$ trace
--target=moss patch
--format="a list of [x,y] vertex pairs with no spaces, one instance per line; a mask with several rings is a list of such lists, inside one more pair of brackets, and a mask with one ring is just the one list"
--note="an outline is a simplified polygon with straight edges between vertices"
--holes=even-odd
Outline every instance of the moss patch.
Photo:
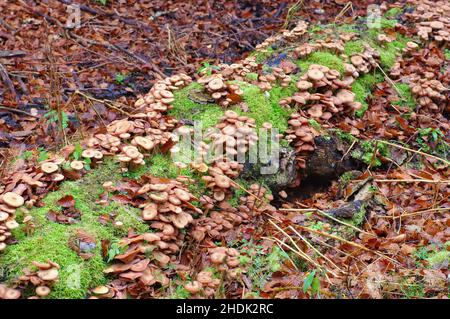
[[219,105],[211,103],[205,104],[201,104],[191,100],[188,96],[190,91],[197,89],[202,89],[201,85],[197,83],[192,83],[192,84],[174,93],[175,100],[173,104],[173,109],[169,111],[169,115],[171,115],[179,119],[198,121],[202,123],[204,128],[211,127],[218,123],[221,116],[223,116],[224,112],[223,110]]
[[[23,226],[15,230],[14,234],[20,243],[8,246],[5,253],[0,257],[0,264],[8,270],[8,280],[13,280],[16,276],[21,274],[23,269],[30,266],[33,260],[44,261],[48,258],[60,264],[61,268],[59,280],[55,285],[49,298],[84,298],[88,289],[104,283],[106,279],[103,273],[106,263],[101,256],[101,240],[116,240],[126,235],[129,228],[134,229],[139,233],[145,232],[149,227],[141,221],[139,210],[130,206],[123,205],[113,202],[106,207],[94,203],[103,191],[102,184],[106,181],[118,181],[120,177],[118,165],[109,160],[101,167],[89,173],[80,180],[64,182],[58,190],[50,193],[43,199],[44,207],[30,209],[30,214],[34,219],[36,230],[33,235],[27,236],[23,230]],[[58,224],[47,219],[46,215],[50,210],[59,211],[60,207],[56,202],[65,195],[72,195],[75,200],[75,206],[81,213],[81,218],[77,223],[68,225]],[[96,246],[92,252],[94,256],[86,261],[77,255],[68,245],[69,238],[75,235],[80,229],[95,238]],[[114,227],[110,224],[104,225],[99,222],[99,216],[113,213],[118,221],[122,221],[124,225],[120,229]],[[21,216],[18,214],[18,221],[21,222]]]
[[354,55],[352,54],[362,53],[364,50],[364,42],[361,40],[357,40],[353,41],[349,41],[345,43],[344,48],[344,53],[349,56]]
[[243,100],[247,103],[249,110],[245,115],[255,119],[258,129],[265,121],[270,123],[281,132],[284,132],[287,128],[287,119],[289,118],[291,111],[280,106],[278,102],[282,98],[292,95],[295,90],[291,87],[283,88],[276,86],[269,92],[268,96],[261,91],[258,87],[241,81],[240,86],[244,92]]
[[392,104],[401,106],[406,107],[407,107],[412,110],[414,110],[416,103],[415,99],[413,98],[411,90],[408,84],[403,83],[399,83],[395,85],[397,89],[400,93],[400,98],[396,101],[392,101]]
[[371,95],[372,90],[376,83],[382,82],[384,78],[380,72],[376,72],[372,73],[368,73],[356,79],[352,86],[352,90],[355,95],[355,100],[361,103],[362,107],[360,110],[356,111],[356,115],[360,117],[363,115],[368,108],[367,98]]
[[342,75],[344,72],[344,64],[343,60],[336,55],[332,53],[328,52],[314,52],[305,58],[297,61],[297,64],[300,68],[302,73],[306,72],[311,64],[320,64],[326,66],[330,68],[339,71]]

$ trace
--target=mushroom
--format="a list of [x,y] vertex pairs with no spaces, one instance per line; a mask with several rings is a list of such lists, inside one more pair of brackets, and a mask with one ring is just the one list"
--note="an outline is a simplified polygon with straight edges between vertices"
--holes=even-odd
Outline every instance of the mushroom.
[[6,288],[5,291],[2,296],[2,299],[19,299],[21,295],[21,293],[20,291],[16,289]]
[[95,154],[96,151],[93,149],[87,149],[83,151],[81,155],[83,158],[87,158],[90,159],[94,158]]
[[212,253],[210,257],[213,264],[221,264],[225,261],[226,257],[227,257],[225,253],[219,252],[214,252],[216,253]]
[[181,213],[177,214],[172,214],[170,218],[170,219],[175,226],[180,229],[185,228],[189,223],[192,219],[191,215],[190,215],[186,213]]
[[353,65],[358,66],[362,65],[364,63],[364,59],[359,55],[353,55],[350,59]]
[[5,212],[0,211],[0,222],[6,221],[9,217],[9,214]]
[[84,162],[82,161],[75,160],[70,163],[70,167],[74,170],[79,171],[83,169],[84,167]]
[[110,291],[110,289],[106,286],[99,286],[95,288],[92,291],[93,294],[99,296],[108,294]]
[[49,295],[51,291],[49,287],[45,286],[38,286],[35,291],[36,291],[36,294],[40,297],[45,297]]
[[224,175],[221,175],[219,174],[215,176],[214,181],[218,187],[223,188],[229,188],[231,186],[229,180],[229,178]]
[[17,208],[23,205],[24,203],[24,198],[20,195],[17,194],[13,192],[7,192],[3,194],[2,198],[4,203],[11,207]]
[[312,83],[304,80],[302,80],[297,82],[296,86],[299,90],[304,91],[309,89],[314,86],[313,85]]
[[222,89],[224,87],[224,83],[223,83],[222,79],[218,78],[214,78],[208,82],[208,86],[210,90],[216,91]]
[[46,270],[42,270],[37,273],[38,277],[45,281],[53,281],[57,279],[59,274],[58,270],[54,268],[53,268]]
[[51,175],[52,181],[56,182],[60,182],[61,181],[65,179],[63,178],[65,178],[63,174],[56,173]]
[[147,204],[146,204],[142,212],[142,218],[147,221],[148,220],[154,220],[158,213],[157,204],[153,203],[149,203]]
[[141,136],[137,136],[132,140],[132,144],[134,145],[138,145],[144,149],[146,150],[150,150],[154,148],[155,144],[148,138],[146,138]]
[[19,227],[19,224],[13,219],[12,219],[5,222],[5,226],[10,230],[11,230],[15,229]]
[[184,287],[189,293],[194,294],[198,293],[202,288],[202,284],[199,282],[195,280],[193,282],[187,283]]
[[191,198],[190,194],[182,189],[178,188],[177,187],[174,191],[175,195],[182,201],[188,202]]
[[41,169],[44,173],[51,174],[57,171],[59,168],[57,164],[50,162],[46,162],[41,165]]
[[307,73],[308,78],[312,79],[314,81],[319,81],[323,79],[325,75],[324,74],[323,72],[318,69],[312,68],[310,68]]

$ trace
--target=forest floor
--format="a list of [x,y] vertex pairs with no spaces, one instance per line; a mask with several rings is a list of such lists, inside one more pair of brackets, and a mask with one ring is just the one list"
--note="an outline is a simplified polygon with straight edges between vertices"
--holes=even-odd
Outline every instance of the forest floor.
[[[68,28],[73,1],[53,0],[42,3],[20,0],[0,4],[0,78],[0,178],[0,298],[318,298],[449,298],[449,161],[450,6],[419,1],[395,2],[379,6],[380,18],[373,22],[365,1],[325,1],[232,1],[224,3],[205,1],[156,1],[146,5],[136,1],[80,1],[80,27]],[[282,150],[279,171],[262,175],[259,165],[248,165],[250,149],[265,139],[260,130],[276,130],[280,141],[271,141],[270,149]],[[219,145],[233,154],[244,153],[245,164],[231,159],[193,162],[191,157],[217,150]],[[194,122],[201,122],[204,128],[217,128],[217,132],[187,145],[181,141],[194,133]]]

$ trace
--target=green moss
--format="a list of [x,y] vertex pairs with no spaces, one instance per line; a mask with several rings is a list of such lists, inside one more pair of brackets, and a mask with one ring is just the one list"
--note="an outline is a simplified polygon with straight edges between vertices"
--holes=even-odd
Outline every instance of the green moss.
[[402,13],[402,9],[400,8],[392,8],[390,9],[385,13],[385,17],[390,18],[394,18],[400,14]]
[[368,73],[356,79],[352,86],[352,92],[355,93],[355,101],[362,103],[362,108],[356,112],[356,116],[362,117],[362,116],[368,108],[367,98],[369,97],[372,91],[376,84],[383,81],[383,77],[381,73],[377,71],[378,72],[372,73]]
[[407,107],[412,110],[414,110],[416,105],[416,102],[412,95],[411,90],[408,84],[404,83],[399,83],[395,85],[397,89],[400,93],[399,99],[396,101],[392,101],[392,104]]
[[192,84],[174,93],[175,100],[173,104],[173,109],[169,111],[169,115],[176,117],[177,119],[181,119],[197,121],[201,122],[204,128],[211,127],[218,123],[219,119],[224,113],[223,109],[217,104],[201,104],[193,101],[188,97],[190,90],[202,89],[201,85],[197,83],[192,83]]
[[351,134],[338,129],[336,131],[336,135],[339,139],[343,141],[351,144],[356,138]]
[[[33,235],[27,236],[24,231],[23,226],[14,231],[14,235],[18,240],[18,244],[8,246],[5,252],[0,258],[0,264],[8,270],[8,280],[13,280],[16,276],[21,274],[23,269],[30,266],[33,260],[40,261],[50,259],[58,263],[61,267],[59,280],[53,288],[49,298],[83,298],[89,288],[102,284],[106,281],[103,270],[106,266],[101,254],[101,240],[116,240],[126,235],[128,229],[133,229],[139,233],[145,232],[149,227],[141,221],[139,209],[113,202],[106,206],[102,206],[95,203],[99,196],[103,191],[102,184],[106,181],[117,181],[121,178],[118,165],[111,161],[106,161],[104,165],[92,171],[79,180],[64,182],[59,190],[49,193],[43,200],[44,206],[31,209],[29,213],[33,216],[36,229]],[[68,225],[58,224],[47,219],[46,215],[50,210],[59,211],[60,207],[56,201],[66,195],[72,195],[75,200],[75,206],[81,213],[81,217],[78,222]],[[86,261],[79,257],[68,245],[69,239],[79,231],[87,233],[95,239],[96,247],[92,252],[94,256]],[[116,220],[124,223],[120,229],[109,224],[104,225],[99,222],[99,215],[112,214],[116,216]],[[23,214],[18,214],[18,221],[22,222]]]
[[247,103],[249,111],[245,115],[255,119],[258,129],[265,122],[269,122],[282,133],[287,129],[287,121],[290,115],[291,111],[280,106],[278,102],[282,98],[290,95],[295,91],[292,87],[284,88],[276,86],[269,91],[269,97],[265,94],[256,86],[248,84],[249,83],[240,82],[240,87],[244,91],[243,100]]
[[262,63],[271,57],[276,51],[270,46],[263,50],[255,51],[252,55],[256,57],[256,63]]
[[445,49],[444,54],[446,59],[449,60],[450,60],[450,49]]
[[314,52],[305,58],[297,61],[297,64],[300,68],[302,73],[306,72],[311,64],[318,64],[326,66],[330,68],[339,71],[342,75],[344,71],[344,64],[343,60],[336,55],[332,53],[328,52]]
[[344,48],[344,53],[349,56],[350,56],[357,53],[362,53],[364,50],[364,42],[361,40],[357,40],[353,41],[349,41],[345,43]]
[[435,267],[434,266],[450,262],[450,251],[446,250],[441,250],[443,251],[438,251],[433,253],[433,254],[426,259],[429,263],[431,267]]
[[375,149],[377,154],[378,155],[384,157],[389,157],[390,153],[387,144],[380,142],[379,143],[367,140],[360,143],[358,147],[351,153],[352,157],[356,158],[373,167],[378,167],[382,165],[381,161],[378,157],[374,155]]

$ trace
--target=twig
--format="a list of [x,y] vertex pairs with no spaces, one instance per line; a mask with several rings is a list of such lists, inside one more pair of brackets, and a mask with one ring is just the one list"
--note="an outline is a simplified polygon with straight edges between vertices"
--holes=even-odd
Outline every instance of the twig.
[[17,103],[19,102],[19,98],[12,82],[5,67],[0,62],[0,76],[3,81],[10,91],[13,96],[14,96]]
[[3,110],[9,112],[17,113],[26,115],[31,117],[38,118],[40,117],[35,115],[34,115],[30,113],[19,109],[11,108],[6,106],[0,105],[0,110]]
[[448,165],[450,165],[450,161],[448,161],[444,159],[437,156],[433,155],[420,151],[416,150],[406,147],[393,143],[383,140],[378,140],[379,142],[387,144],[404,150],[416,153],[422,155],[426,157],[435,158],[433,159],[439,160],[443,162]]
[[393,182],[391,183],[397,182],[414,183],[419,182],[439,184],[440,183],[450,184],[450,180],[444,180],[440,181],[421,179],[374,179],[375,182]]
[[450,210],[450,207],[438,207],[440,208],[436,208],[419,211],[408,213],[403,214],[396,216],[395,215],[389,216],[376,216],[379,218],[399,219],[401,218],[419,215],[425,213],[438,213],[442,211]]
[[385,258],[392,262],[396,264],[400,264],[395,260],[376,251],[370,249],[362,245],[347,240],[338,236],[337,236],[324,232],[307,227],[299,225],[295,225],[298,227],[302,229],[303,230],[311,232],[343,242],[350,245],[363,250],[374,253],[379,256],[383,258]]
[[7,58],[24,57],[26,54],[26,52],[19,50],[9,50],[5,51],[0,51],[0,58]]
[[111,101],[107,100],[103,100],[97,99],[81,92],[82,91],[76,90],[74,93],[84,97],[85,98],[89,100],[104,104],[105,105],[128,116],[131,116],[131,114],[113,105]]
[[346,152],[342,157],[340,161],[342,162],[343,160],[348,154],[354,146],[356,144],[357,140],[355,139]]

